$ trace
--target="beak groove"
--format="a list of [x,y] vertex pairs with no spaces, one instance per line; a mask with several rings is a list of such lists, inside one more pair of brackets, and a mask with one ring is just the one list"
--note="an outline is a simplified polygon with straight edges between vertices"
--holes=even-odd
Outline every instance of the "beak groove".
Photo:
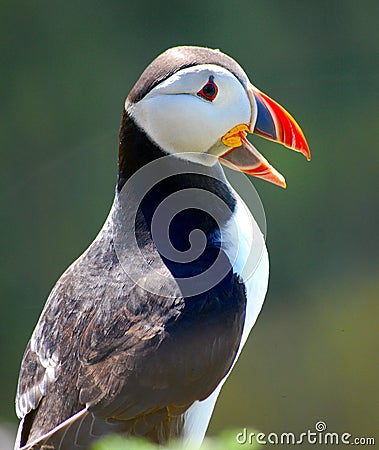
[[291,149],[301,153],[309,160],[311,158],[309,148],[304,135],[300,127],[295,120],[282,106],[265,94],[251,85],[251,89],[257,106],[257,117],[253,133],[282,144]]

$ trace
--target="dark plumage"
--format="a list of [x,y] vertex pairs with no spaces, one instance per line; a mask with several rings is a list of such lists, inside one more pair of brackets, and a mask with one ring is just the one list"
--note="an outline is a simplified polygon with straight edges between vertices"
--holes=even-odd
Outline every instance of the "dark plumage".
[[283,187],[286,181],[246,139],[246,132],[252,132],[284,144],[310,158],[309,149],[301,129],[287,111],[251,84],[243,70],[234,60],[218,51],[195,47],[177,47],[164,52],[147,67],[129,94],[123,111],[119,142],[118,179],[114,203],[102,230],[86,252],[67,269],[53,288],[23,357],[16,399],[17,413],[21,421],[14,450],[88,450],[92,442],[102,435],[113,432],[129,436],[143,436],[161,445],[173,438],[181,438],[184,442],[200,446],[220,390],[239,354],[258,315],[266,294],[269,268],[267,252],[262,234],[248,209],[226,180],[220,162]]
[[[216,386],[228,370],[236,354],[243,326],[245,302],[244,288],[231,272],[223,283],[204,295],[186,300],[178,289],[175,297],[152,295],[128,280],[115,254],[110,226],[104,228],[89,250],[65,272],[54,288],[34,335],[36,353],[32,352],[29,343],[23,360],[18,395],[28,392],[43,376],[44,372],[39,360],[53,358],[57,352],[62,363],[56,380],[48,386],[44,397],[37,395],[34,401],[36,408],[29,413],[25,422],[22,445],[33,441],[88,405],[91,417],[89,423],[96,418],[95,426],[101,433],[108,429],[102,418],[113,419],[109,430],[147,436],[155,442],[163,442],[169,438],[180,435],[181,414],[196,400],[205,398]],[[82,442],[86,437],[89,430],[78,421],[70,428],[70,434],[76,432],[77,426],[81,425]],[[157,261],[161,260],[152,243],[147,241],[149,252]],[[62,437],[59,433],[48,441],[57,445]],[[74,448],[70,442],[67,447],[63,444],[62,449]],[[161,261],[162,270],[168,271]],[[140,224],[143,231],[145,224]]]
[[[246,301],[245,289],[225,256],[221,263],[227,266],[227,274],[220,283],[203,294],[186,298],[180,286],[167,298],[165,286],[160,286],[162,297],[148,292],[129,279],[118,259],[114,247],[111,215],[99,235],[89,248],[61,277],[52,291],[23,358],[17,395],[18,409],[25,416],[20,445],[25,446],[37,440],[36,450],[42,444],[65,450],[76,448],[75,442],[85,448],[100,435],[115,431],[130,435],[143,435],[155,442],[162,443],[181,434],[184,412],[197,400],[205,399],[216,387],[229,370],[237,352],[244,324]],[[204,175],[190,174],[167,179],[151,190],[143,201],[135,234],[140,246],[148,252],[156,267],[171,278],[193,275],[211,265],[220,251],[216,223],[201,210],[179,218],[173,223],[176,245],[186,248],[190,229],[201,228],[208,237],[208,248],[198,260],[191,264],[171,263],[160,256],[149,234],[151,216],[158,204],[167,196],[186,187],[194,187],[216,193],[228,204],[232,215],[236,200],[227,185]],[[164,152],[155,146],[124,110],[120,132],[118,193],[131,175],[151,160],[164,156]],[[148,67],[129,95],[130,100],[137,102],[151,88],[179,68],[211,59],[214,63],[222,54],[211,50],[183,49],[183,62],[177,65],[170,52]],[[47,360],[53,366],[57,361],[56,374],[42,388]],[[49,435],[50,431],[78,413],[78,419]],[[238,71],[233,60],[223,56],[222,62]],[[177,161],[195,172],[199,165]],[[145,285],[154,284],[154,279],[148,280]]]

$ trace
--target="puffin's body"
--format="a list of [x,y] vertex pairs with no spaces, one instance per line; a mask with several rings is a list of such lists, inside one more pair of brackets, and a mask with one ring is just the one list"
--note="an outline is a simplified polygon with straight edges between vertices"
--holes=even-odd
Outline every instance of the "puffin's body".
[[[176,437],[199,447],[203,439],[220,389],[236,360],[260,311],[266,293],[269,269],[267,253],[262,235],[246,206],[224,177],[219,161],[283,186],[284,180],[245,139],[245,132],[250,130],[285,144],[309,156],[303,135],[290,115],[277,119],[285,110],[250,85],[244,72],[235,61],[218,51],[195,47],[178,47],[163,53],[147,68],[127,98],[121,124],[119,150],[119,177],[113,207],[100,233],[84,254],[67,269],[52,291],[25,352],[21,368],[16,403],[17,413],[21,420],[15,449],[88,449],[92,442],[107,433],[120,433],[126,436],[144,436],[158,444]],[[193,258],[173,258],[167,255],[166,235],[176,252],[188,256],[189,251],[201,249]],[[160,208],[169,217],[169,199],[173,199],[176,210],[168,224],[155,218]],[[146,172],[154,179],[146,188]],[[193,230],[201,231],[202,239],[196,240]],[[285,119],[291,121],[291,129],[285,127]],[[140,181],[144,187],[143,195],[139,195]],[[292,131],[291,146],[288,140],[288,130]],[[190,197],[179,197],[184,192],[190,192]],[[134,235],[128,232],[131,223]]]

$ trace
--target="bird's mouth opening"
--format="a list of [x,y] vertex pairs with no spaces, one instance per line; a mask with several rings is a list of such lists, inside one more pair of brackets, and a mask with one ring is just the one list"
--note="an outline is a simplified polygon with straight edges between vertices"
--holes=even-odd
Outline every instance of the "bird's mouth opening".
[[259,152],[247,139],[247,133],[253,133],[281,144],[291,149],[301,153],[310,161],[310,150],[300,127],[292,116],[279,104],[250,84],[248,90],[248,94],[252,109],[252,117],[251,121],[255,125],[238,124],[221,137],[221,141],[225,147],[225,152],[218,156],[221,162],[225,165],[235,170],[239,170],[253,176],[258,177],[284,188],[286,187],[286,183],[285,179]]

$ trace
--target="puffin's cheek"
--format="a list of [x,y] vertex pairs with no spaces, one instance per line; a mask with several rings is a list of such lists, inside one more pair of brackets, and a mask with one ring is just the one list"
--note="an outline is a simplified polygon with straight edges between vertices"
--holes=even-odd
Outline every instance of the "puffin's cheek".
[[165,150],[172,153],[183,152],[206,152],[216,141],[219,137],[220,133],[220,127],[215,118],[213,105],[200,100],[196,96],[187,94],[188,95],[165,95],[159,96],[149,99],[137,108],[134,115],[137,122],[158,145]]

